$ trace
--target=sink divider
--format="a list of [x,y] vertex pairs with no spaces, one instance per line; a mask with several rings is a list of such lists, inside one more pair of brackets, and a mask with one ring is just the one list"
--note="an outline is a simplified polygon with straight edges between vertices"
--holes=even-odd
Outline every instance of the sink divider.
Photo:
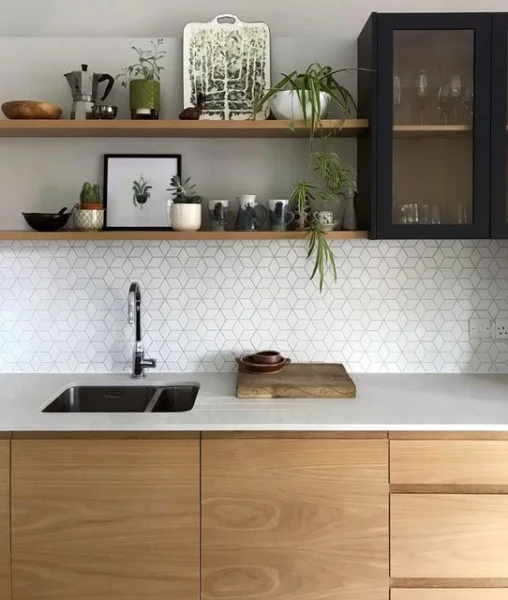
[[144,412],[146,413],[153,412],[153,410],[159,399],[162,393],[165,388],[161,387],[155,391]]

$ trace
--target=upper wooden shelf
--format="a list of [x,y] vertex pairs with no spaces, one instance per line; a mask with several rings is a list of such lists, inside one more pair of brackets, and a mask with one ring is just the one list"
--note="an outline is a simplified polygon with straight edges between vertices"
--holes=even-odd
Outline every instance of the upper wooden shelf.
[[[65,241],[118,240],[166,240],[170,241],[189,240],[276,240],[289,240],[304,239],[308,233],[304,232],[289,231],[285,232],[265,231],[248,232],[244,231],[229,231],[225,232],[215,231],[180,232],[169,230],[112,230],[92,232],[68,231],[46,232],[38,232],[30,230],[11,231],[5,230],[0,230],[0,240],[54,241],[59,240]],[[368,236],[366,231],[335,231],[327,234],[327,238],[336,240],[347,239],[366,239]]]
[[455,137],[464,135],[473,131],[469,125],[438,125],[396,125],[393,127],[394,137],[427,138],[432,138]]
[[[157,138],[179,137],[192,138],[274,138],[307,137],[310,131],[301,123],[279,120],[252,121],[248,120],[240,121],[201,120],[197,121],[165,120],[16,120],[5,120],[0,120],[0,137],[134,137]],[[321,121],[320,131],[338,137],[354,137],[368,129],[368,121],[360,119],[342,120],[335,119]]]

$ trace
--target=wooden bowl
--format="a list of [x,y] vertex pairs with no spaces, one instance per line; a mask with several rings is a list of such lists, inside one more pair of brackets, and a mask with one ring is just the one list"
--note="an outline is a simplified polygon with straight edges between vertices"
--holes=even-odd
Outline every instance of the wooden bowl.
[[238,358],[238,362],[241,367],[252,373],[263,374],[272,374],[280,372],[287,365],[292,361],[288,358],[283,358],[281,362],[273,364],[263,364],[257,363],[253,361],[253,355]]
[[275,364],[279,363],[284,360],[280,353],[276,351],[264,351],[258,352],[252,355],[252,361],[259,364]]
[[2,111],[8,119],[59,119],[62,113],[62,109],[54,104],[48,102],[32,101],[28,101],[11,101],[3,103],[1,106]]

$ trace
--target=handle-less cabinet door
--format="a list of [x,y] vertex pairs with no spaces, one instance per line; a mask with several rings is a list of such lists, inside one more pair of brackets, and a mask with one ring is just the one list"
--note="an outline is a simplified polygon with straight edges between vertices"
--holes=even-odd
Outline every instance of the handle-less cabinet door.
[[486,14],[444,14],[389,14],[377,15],[377,155],[377,175],[376,238],[489,238],[490,148],[490,92],[491,16]]
[[507,92],[508,78],[508,14],[497,14],[493,16],[492,39],[492,103],[491,136],[492,147],[491,152],[491,238],[508,238],[508,154],[507,150],[508,142],[508,96]]
[[23,440],[12,441],[12,600],[143,600],[199,600],[199,439],[69,439]]

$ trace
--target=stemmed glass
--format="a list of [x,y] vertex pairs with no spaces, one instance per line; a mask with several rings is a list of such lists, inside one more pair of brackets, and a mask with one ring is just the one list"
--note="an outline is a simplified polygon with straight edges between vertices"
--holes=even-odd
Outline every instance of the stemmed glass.
[[424,69],[420,69],[417,80],[417,95],[419,108],[420,120],[420,125],[424,125],[424,111],[426,107],[428,92],[428,84],[427,71]]
[[458,117],[458,108],[460,101],[462,93],[462,85],[460,76],[456,74],[451,76],[450,81],[449,90],[450,88],[450,104],[452,108],[453,112],[453,122],[457,125]]
[[393,101],[395,112],[400,108],[402,96],[401,85],[400,77],[394,74],[393,81]]
[[443,117],[443,123],[446,127],[447,124],[448,126],[449,114],[452,108],[451,96],[451,92],[450,85],[447,84],[439,86],[438,91],[438,108],[441,112]]
[[472,124],[473,120],[474,102],[474,94],[471,87],[465,85],[462,89],[461,100],[464,111],[465,122],[468,124]]

